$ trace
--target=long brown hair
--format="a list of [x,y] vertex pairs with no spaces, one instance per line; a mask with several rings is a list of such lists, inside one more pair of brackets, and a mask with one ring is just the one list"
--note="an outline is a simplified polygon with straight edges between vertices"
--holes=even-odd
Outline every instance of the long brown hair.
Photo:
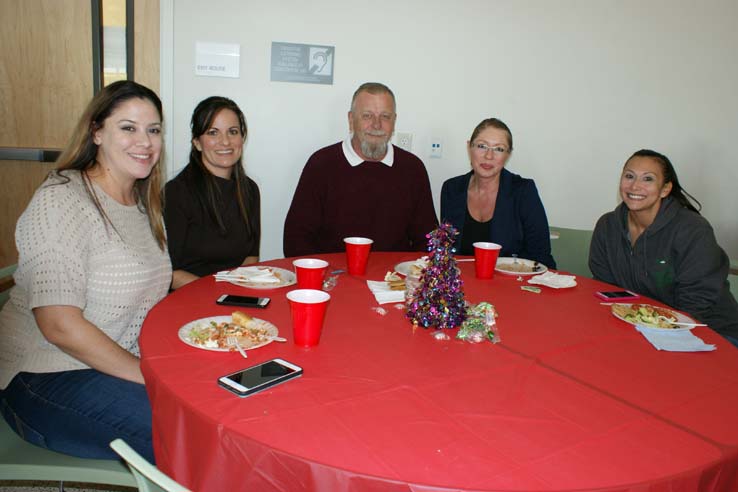
[[[130,99],[139,98],[153,103],[163,122],[162,105],[160,99],[151,89],[132,81],[119,81],[106,86],[90,101],[75,128],[69,143],[58,159],[56,171],[60,176],[65,177],[58,171],[71,170],[80,171],[87,192],[104,221],[115,229],[112,223],[100,204],[87,172],[97,165],[98,146],[93,139],[94,133],[102,127],[105,121],[121,104]],[[140,208],[147,214],[150,228],[161,250],[165,250],[166,244],[162,214],[161,186],[163,182],[162,154],[147,178],[137,180],[134,186],[134,196]]]
[[[220,192],[215,178],[202,161],[202,152],[195,146],[194,141],[207,132],[212,126],[215,119],[220,111],[227,109],[235,113],[238,119],[240,131],[244,142],[247,136],[247,126],[244,114],[237,104],[231,99],[220,96],[212,96],[205,99],[198,104],[193,112],[191,123],[191,147],[189,164],[195,193],[200,202],[222,234],[226,234],[226,228],[219,207]],[[235,181],[236,197],[242,219],[248,232],[253,232],[254,225],[250,223],[247,209],[247,205],[254,197],[249,194],[250,188],[242,162],[242,154],[233,167],[233,173],[231,179]]]

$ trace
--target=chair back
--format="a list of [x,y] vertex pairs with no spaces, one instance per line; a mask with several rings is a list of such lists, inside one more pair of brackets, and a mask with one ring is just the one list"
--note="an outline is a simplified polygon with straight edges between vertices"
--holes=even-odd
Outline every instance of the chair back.
[[733,296],[737,301],[738,299],[738,274],[731,274],[729,275],[728,276],[728,280],[730,287],[730,291]]
[[[18,436],[4,418],[0,417],[0,483],[7,481],[37,481],[75,482],[116,485],[128,487],[134,487],[136,482],[129,469],[119,459],[88,459],[67,455],[42,448],[25,441]],[[7,489],[0,485],[0,490]]]
[[163,473],[150,463],[134,450],[122,439],[116,439],[110,443],[111,448],[126,462],[135,478],[139,491],[144,492],[191,492],[190,491]]
[[551,239],[552,254],[557,264],[557,269],[563,271],[569,272],[575,275],[592,278],[588,263],[589,253],[589,249],[592,235],[592,231],[555,227],[550,227],[550,231],[554,236],[558,233],[558,237]]

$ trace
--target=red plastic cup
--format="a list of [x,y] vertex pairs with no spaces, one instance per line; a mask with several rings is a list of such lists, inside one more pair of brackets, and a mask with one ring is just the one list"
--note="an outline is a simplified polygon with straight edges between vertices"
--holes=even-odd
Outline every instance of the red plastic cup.
[[317,345],[321,335],[324,318],[330,295],[324,291],[311,289],[299,289],[287,292],[287,298],[290,304],[293,324],[293,331],[294,343],[299,346],[305,347],[309,347]]
[[348,273],[352,275],[365,275],[369,255],[373,241],[369,238],[357,237],[348,237],[343,239],[346,245],[346,249],[348,268]]
[[496,264],[499,253],[501,249],[501,245],[489,242],[475,242],[473,244],[475,256],[475,269],[476,277],[482,279],[489,279],[493,278]]
[[321,259],[304,258],[293,261],[297,280],[297,287],[300,289],[316,289],[321,290],[324,277],[329,263]]

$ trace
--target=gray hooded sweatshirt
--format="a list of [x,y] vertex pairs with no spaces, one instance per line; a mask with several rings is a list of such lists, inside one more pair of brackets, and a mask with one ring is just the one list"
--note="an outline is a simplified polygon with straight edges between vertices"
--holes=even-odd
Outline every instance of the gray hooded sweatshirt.
[[730,263],[726,254],[717,243],[713,230],[707,220],[697,213],[684,207],[670,196],[662,201],[658,214],[654,221],[631,246],[627,222],[627,207],[622,203],[613,211],[602,216],[597,222],[590,247],[589,266],[594,278],[650,297],[681,311],[706,324],[719,333],[738,338],[738,304],[731,294],[727,279]]

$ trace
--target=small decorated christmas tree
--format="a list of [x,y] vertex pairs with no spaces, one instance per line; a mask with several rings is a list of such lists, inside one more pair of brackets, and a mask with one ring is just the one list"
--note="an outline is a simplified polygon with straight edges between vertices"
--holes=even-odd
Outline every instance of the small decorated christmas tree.
[[441,329],[459,327],[466,318],[466,312],[463,289],[463,282],[460,277],[456,265],[453,244],[457,231],[450,223],[443,223],[428,235],[428,264],[420,278],[420,284],[414,295],[410,296],[406,304],[406,317],[412,321],[414,326],[420,326],[424,328],[435,327]]

